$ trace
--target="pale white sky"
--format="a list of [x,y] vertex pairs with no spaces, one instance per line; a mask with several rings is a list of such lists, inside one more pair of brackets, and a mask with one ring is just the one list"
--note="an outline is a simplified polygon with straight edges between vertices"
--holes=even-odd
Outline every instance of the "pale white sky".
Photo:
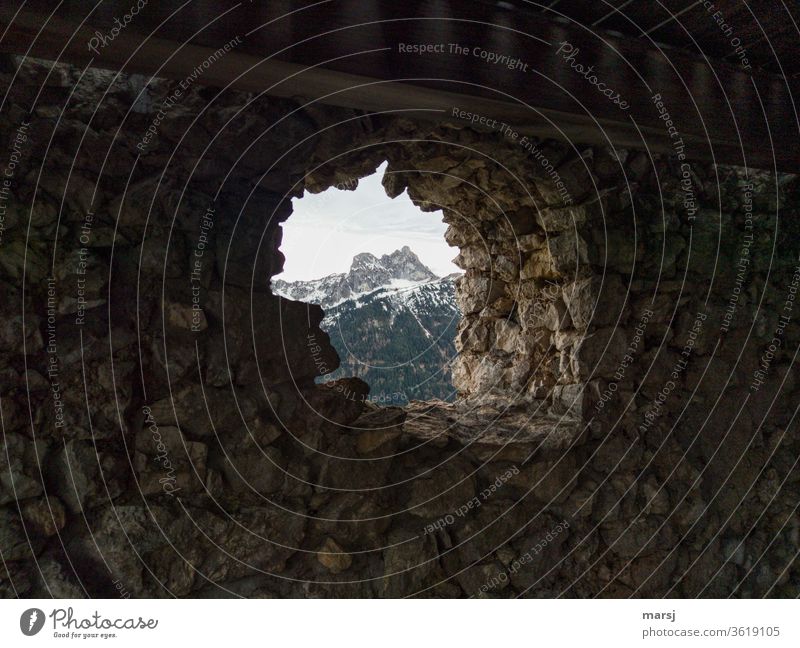
[[284,272],[276,277],[286,281],[307,280],[347,271],[354,256],[362,252],[369,252],[377,256],[390,253],[407,244],[433,272],[441,277],[461,270],[450,261],[458,254],[458,248],[450,248],[443,237],[446,228],[440,211],[423,213],[415,207],[406,193],[394,199],[389,199],[380,183],[386,166],[384,163],[374,175],[361,179],[355,191],[345,191],[332,188],[319,194],[306,193],[301,199],[293,199],[293,213],[283,225],[284,232],[281,249],[286,258]]

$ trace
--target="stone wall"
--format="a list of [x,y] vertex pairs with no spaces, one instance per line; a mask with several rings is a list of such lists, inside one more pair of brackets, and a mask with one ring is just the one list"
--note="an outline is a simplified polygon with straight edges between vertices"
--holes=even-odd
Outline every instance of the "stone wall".
[[[499,128],[473,130],[459,107],[435,123],[198,87],[155,81],[4,58],[0,74],[10,90],[1,112],[0,242],[2,451],[0,465],[0,589],[4,596],[694,596],[797,596],[800,574],[794,560],[800,532],[796,370],[798,339],[798,189],[794,178],[524,138]],[[466,271],[457,291],[463,313],[454,378],[460,395],[458,404],[414,403],[409,408],[377,408],[363,401],[368,387],[356,378],[317,386],[313,380],[339,363],[320,326],[322,310],[271,295],[268,281],[282,269],[281,224],[291,215],[291,198],[335,186],[351,187],[387,159],[384,186],[391,197],[406,191],[424,211],[443,210],[457,263]]]

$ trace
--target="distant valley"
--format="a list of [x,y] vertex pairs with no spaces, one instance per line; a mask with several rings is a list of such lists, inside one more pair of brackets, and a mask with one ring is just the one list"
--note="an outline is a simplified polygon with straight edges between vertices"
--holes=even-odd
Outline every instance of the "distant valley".
[[344,376],[359,376],[371,386],[370,399],[379,404],[403,404],[409,400],[454,399],[450,376],[450,365],[455,353],[454,340],[460,318],[455,296],[455,280],[461,275],[455,274],[440,278],[424,265],[408,246],[379,258],[367,252],[355,256],[348,272],[335,274],[317,280],[289,282],[273,279],[272,288],[275,293],[293,300],[319,304],[326,310],[322,327],[328,334],[342,361],[339,369],[322,379],[330,380]]

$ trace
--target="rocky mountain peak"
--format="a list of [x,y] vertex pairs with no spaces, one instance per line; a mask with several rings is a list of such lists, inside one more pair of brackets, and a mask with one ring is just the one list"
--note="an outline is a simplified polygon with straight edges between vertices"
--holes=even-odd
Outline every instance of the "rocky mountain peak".
[[379,259],[374,255],[369,252],[357,254],[353,259],[350,268],[350,272],[362,268],[371,268],[377,266],[379,263]]
[[437,275],[430,270],[407,245],[389,254],[384,254],[379,258],[373,254],[366,252],[358,254],[353,258],[349,271],[345,274],[336,274],[310,281],[287,282],[274,279],[272,285],[275,293],[296,300],[317,303],[326,308],[351,298],[369,293],[381,288],[404,286],[438,280]]
[[392,275],[393,279],[417,281],[433,280],[438,278],[428,267],[423,264],[415,253],[411,250],[409,246],[404,246],[400,249],[395,251],[388,255],[383,255],[380,260],[381,265],[388,269]]

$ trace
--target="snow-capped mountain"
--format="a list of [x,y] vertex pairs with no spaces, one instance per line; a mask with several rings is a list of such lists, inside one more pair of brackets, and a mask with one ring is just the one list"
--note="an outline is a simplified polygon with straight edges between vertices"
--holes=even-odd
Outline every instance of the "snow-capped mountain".
[[455,282],[459,273],[439,279],[407,246],[381,258],[368,253],[359,254],[354,258],[348,273],[335,274],[313,281],[286,282],[273,280],[273,292],[288,298],[322,305],[326,312],[321,326],[328,334],[341,359],[341,368],[323,379],[330,380],[344,376],[359,376],[371,386],[370,399],[383,404],[401,404],[409,400],[450,399],[454,396],[450,380],[450,365],[455,353],[454,338],[461,317],[455,298]]
[[272,286],[273,292],[294,300],[318,304],[326,308],[385,287],[406,288],[420,283],[437,279],[436,275],[420,261],[416,255],[407,245],[391,254],[378,257],[369,253],[362,253],[355,256],[347,273],[333,274],[316,280],[289,282],[273,279]]

